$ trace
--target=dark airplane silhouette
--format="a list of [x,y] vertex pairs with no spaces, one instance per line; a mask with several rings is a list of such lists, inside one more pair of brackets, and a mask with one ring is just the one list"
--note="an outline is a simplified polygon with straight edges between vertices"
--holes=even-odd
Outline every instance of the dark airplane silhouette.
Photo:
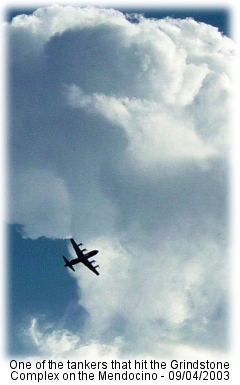
[[89,261],[89,258],[93,257],[95,255],[100,251],[96,250],[93,250],[84,254],[83,252],[88,250],[84,249],[80,250],[80,246],[83,246],[83,243],[77,244],[76,243],[72,237],[70,240],[75,251],[78,257],[69,261],[65,256],[63,256],[64,262],[65,260],[65,265],[74,271],[73,265],[77,264],[81,262],[82,263],[97,275],[99,275],[99,273],[96,268],[100,265],[94,266],[93,267],[93,263],[96,262],[95,260]]

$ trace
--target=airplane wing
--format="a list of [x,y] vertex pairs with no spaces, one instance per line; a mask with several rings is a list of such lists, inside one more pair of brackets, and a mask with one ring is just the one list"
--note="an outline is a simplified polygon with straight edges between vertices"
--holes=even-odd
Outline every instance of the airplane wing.
[[84,256],[83,252],[82,251],[79,246],[79,244],[78,246],[72,237],[70,240],[75,251],[79,259],[83,258]]
[[84,259],[80,262],[82,263],[87,267],[93,272],[97,275],[101,275],[100,274],[97,270],[91,263],[88,259]]

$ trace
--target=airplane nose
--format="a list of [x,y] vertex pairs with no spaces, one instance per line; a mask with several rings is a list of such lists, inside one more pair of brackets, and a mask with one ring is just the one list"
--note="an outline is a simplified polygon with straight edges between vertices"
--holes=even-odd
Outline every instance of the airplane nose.
[[93,250],[91,251],[87,254],[88,258],[95,256],[99,251],[97,250]]

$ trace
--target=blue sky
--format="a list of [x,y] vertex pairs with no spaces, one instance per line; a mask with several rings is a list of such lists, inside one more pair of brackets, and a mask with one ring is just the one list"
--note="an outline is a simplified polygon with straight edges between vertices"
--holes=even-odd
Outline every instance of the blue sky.
[[[22,338],[22,327],[23,323],[28,323],[33,315],[40,317],[43,321],[50,319],[62,327],[70,327],[74,329],[74,323],[82,324],[85,320],[85,311],[78,304],[77,286],[75,281],[68,276],[68,274],[63,274],[63,263],[61,255],[68,255],[67,244],[66,240],[56,240],[48,239],[43,237],[36,240],[26,239],[22,238],[18,226],[12,225],[9,228],[9,253],[11,257],[8,267],[9,287],[9,301],[10,305],[9,322],[10,320],[9,331],[11,336],[9,350],[11,352],[19,353],[33,349],[33,347],[28,345],[25,338]],[[20,319],[20,323],[15,321]]]
[[[229,15],[227,11],[191,13],[194,19],[184,19],[183,11],[172,10],[169,14],[149,11],[134,24],[119,11],[54,6],[40,9],[32,15],[16,17],[8,26],[9,39],[9,209],[9,262],[8,266],[9,282],[8,298],[9,306],[9,353],[23,355],[40,354],[73,356],[84,350],[101,354],[102,349],[119,354],[172,354],[186,348],[194,354],[199,351],[220,352],[227,348],[228,312],[228,172],[228,106],[232,90],[229,69],[234,47],[230,38],[219,32],[228,33]],[[84,243],[87,249],[100,249],[97,260],[101,267],[100,276],[96,277],[81,265],[74,274],[63,268],[62,254],[70,258],[74,255],[67,239],[71,236]]]

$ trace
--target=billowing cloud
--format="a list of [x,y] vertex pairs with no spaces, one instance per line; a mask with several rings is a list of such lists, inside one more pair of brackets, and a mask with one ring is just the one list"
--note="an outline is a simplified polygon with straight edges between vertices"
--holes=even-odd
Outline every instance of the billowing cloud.
[[228,239],[227,200],[227,172],[229,109],[232,88],[230,75],[234,43],[212,26],[189,19],[181,20],[169,18],[157,20],[137,16],[133,18],[118,11],[93,7],[52,6],[38,9],[33,15],[16,17],[8,27],[10,54],[9,64],[10,72],[9,115],[10,129],[9,185],[11,196],[8,222],[23,224],[26,236],[64,238],[70,235],[85,242],[88,248],[98,248],[101,274],[98,278],[81,268],[74,275],[81,290],[80,303],[89,313],[88,325],[76,335],[67,330],[57,331],[39,336],[36,322],[30,326],[32,339],[41,352],[52,354],[60,349],[63,355],[80,345],[89,347],[89,341],[94,341],[94,346],[114,348],[115,353],[157,354],[176,350],[177,346],[188,349],[221,349],[226,346],[228,317],[227,272]]
[[12,183],[9,187],[10,192],[14,193],[10,197],[9,204],[9,210],[13,223],[23,223],[25,226],[25,232],[28,237],[35,239],[43,235],[42,231],[45,227],[44,233],[46,237],[62,237],[67,236],[71,222],[71,205],[70,198],[64,180],[57,177],[47,170],[41,169],[25,169],[24,171],[16,173],[12,179]]
[[[31,361],[38,359],[42,356],[44,357],[49,356],[55,359],[70,359],[78,360],[83,357],[87,360],[95,359],[109,361],[109,368],[110,366],[110,361],[115,358],[117,359],[126,357],[120,353],[124,344],[121,338],[117,338],[110,344],[99,343],[92,340],[87,343],[82,343],[78,335],[72,333],[65,329],[57,329],[49,324],[46,326],[39,325],[37,320],[33,318],[30,325],[25,334],[28,337],[33,341],[38,348],[40,354],[36,357],[30,357]],[[175,360],[183,357],[186,359],[201,359],[205,361],[207,356],[209,360],[222,360],[226,359],[226,354],[218,350],[202,348],[189,345],[176,343],[174,340],[163,341],[153,354],[164,357],[168,359],[174,356]],[[135,352],[135,358],[152,358],[153,352],[149,357],[145,350],[144,354],[139,354]]]
[[74,107],[84,108],[91,113],[95,112],[103,116],[111,123],[122,127],[129,141],[129,146],[127,154],[130,152],[130,159],[133,161],[136,168],[142,167],[150,169],[155,165],[161,167],[161,163],[171,162],[176,162],[191,158],[201,160],[215,154],[218,150],[208,144],[204,145],[202,139],[196,133],[192,124],[187,121],[185,115],[185,122],[181,122],[179,116],[176,118],[172,116],[166,107],[152,101],[123,98],[109,97],[103,94],[84,95],[81,89],[75,86],[68,87],[68,97],[70,105]]
[[43,328],[39,327],[37,320],[33,318],[30,326],[25,335],[30,336],[39,350],[39,353],[46,356],[47,355],[57,358],[63,358],[83,357],[86,359],[90,359],[93,357],[99,357],[109,359],[118,354],[118,347],[121,343],[121,341],[116,340],[114,345],[105,345],[97,343],[93,341],[86,345],[82,345],[79,336],[75,335],[67,330],[63,329],[53,330],[51,325],[48,325]]

